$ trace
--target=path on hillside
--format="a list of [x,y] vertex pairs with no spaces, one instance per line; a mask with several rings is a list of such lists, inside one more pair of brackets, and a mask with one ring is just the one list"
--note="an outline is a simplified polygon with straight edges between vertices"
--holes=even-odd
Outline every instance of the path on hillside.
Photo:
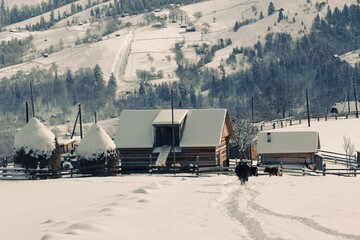
[[115,77],[118,81],[119,82],[122,75],[127,62],[128,56],[128,52],[131,48],[132,42],[133,44],[134,38],[133,29],[131,29],[129,33],[127,35],[123,43],[119,49],[116,55],[116,57],[113,64],[111,68],[111,72],[114,73]]

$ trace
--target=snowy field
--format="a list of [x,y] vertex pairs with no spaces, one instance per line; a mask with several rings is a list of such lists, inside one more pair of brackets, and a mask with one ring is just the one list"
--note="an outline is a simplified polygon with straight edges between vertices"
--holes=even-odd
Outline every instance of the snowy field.
[[203,175],[199,177],[174,175],[161,176],[135,175],[102,178],[87,178],[29,181],[1,181],[0,186],[2,194],[0,202],[2,209],[0,217],[1,239],[130,239],[200,239],[213,240],[224,239],[228,240],[243,239],[360,239],[358,202],[360,178],[350,178],[330,176],[306,177],[285,176],[281,177],[252,177],[244,188],[235,176],[215,175]]

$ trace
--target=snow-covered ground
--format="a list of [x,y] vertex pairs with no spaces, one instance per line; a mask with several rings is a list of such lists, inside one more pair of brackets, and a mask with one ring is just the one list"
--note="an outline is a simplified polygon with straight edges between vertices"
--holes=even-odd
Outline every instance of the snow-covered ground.
[[350,178],[330,176],[306,177],[285,176],[281,177],[254,177],[243,187],[235,176],[219,175],[203,175],[198,178],[183,175],[152,176],[148,175],[128,175],[119,177],[66,179],[34,181],[1,181],[0,186],[2,194],[0,201],[2,207],[0,217],[1,239],[120,239],[203,239],[224,239],[228,240],[237,239],[360,239],[358,202],[360,178]]

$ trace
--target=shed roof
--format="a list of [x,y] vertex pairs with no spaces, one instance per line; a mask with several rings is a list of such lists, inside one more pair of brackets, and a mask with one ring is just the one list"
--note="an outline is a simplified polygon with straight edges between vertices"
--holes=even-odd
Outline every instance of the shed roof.
[[260,154],[290,153],[313,153],[317,152],[320,147],[320,143],[319,136],[318,132],[314,131],[282,131],[280,132],[266,131],[264,132],[259,132],[257,135],[257,152]]
[[[180,147],[215,147],[220,145],[223,131],[227,116],[227,109],[193,109],[185,110],[176,109],[174,112],[174,122],[181,123],[186,115],[182,137],[180,141]],[[154,129],[153,125],[162,124],[171,124],[171,110],[123,110],[120,116],[118,127],[115,137],[115,143],[118,148],[152,148],[154,141]],[[170,113],[170,123],[168,117]]]

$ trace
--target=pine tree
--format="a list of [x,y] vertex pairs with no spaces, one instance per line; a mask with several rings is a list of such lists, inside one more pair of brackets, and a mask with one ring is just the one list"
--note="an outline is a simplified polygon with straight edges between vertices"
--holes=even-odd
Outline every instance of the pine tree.
[[281,10],[279,10],[278,18],[278,22],[279,22],[284,19],[283,11]]
[[117,88],[117,84],[116,79],[113,73],[112,72],[108,82],[107,88],[108,92],[108,96],[112,99],[115,99],[116,95]]
[[270,1],[268,8],[268,16],[271,16],[275,11],[275,7],[273,3],[271,2]]
[[141,82],[139,88],[139,95],[145,95],[146,93],[145,86],[143,82]]
[[190,101],[193,107],[196,108],[197,106],[197,98],[194,87],[192,86],[191,85],[190,92]]
[[259,19],[263,19],[264,17],[263,12],[261,10],[260,13]]

